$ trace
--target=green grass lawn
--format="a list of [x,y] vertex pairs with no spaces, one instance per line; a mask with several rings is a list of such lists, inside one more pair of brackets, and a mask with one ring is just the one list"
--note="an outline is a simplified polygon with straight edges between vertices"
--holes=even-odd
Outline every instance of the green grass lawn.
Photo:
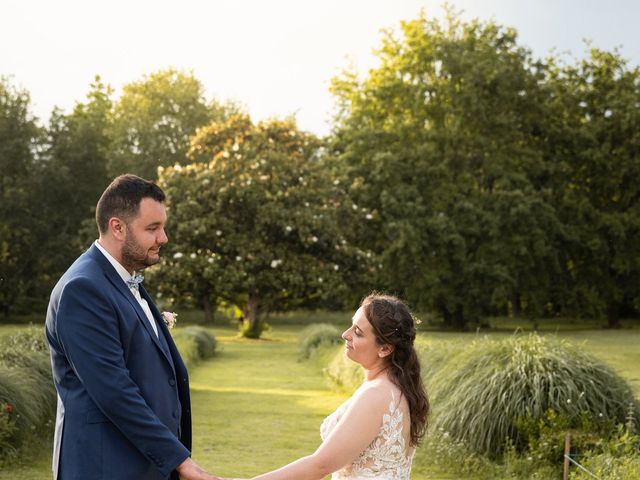
[[[314,361],[301,361],[298,354],[297,335],[302,326],[286,324],[277,326],[262,340],[245,340],[236,338],[236,329],[232,325],[212,328],[219,342],[219,352],[213,358],[191,369],[192,405],[194,420],[194,459],[207,469],[217,474],[227,476],[249,476],[275,468],[314,451],[320,442],[319,427],[323,418],[337,407],[347,396],[331,390],[323,377],[320,365]],[[630,382],[636,393],[640,398],[640,329],[619,330],[572,330],[545,333],[567,339],[599,357]],[[50,447],[46,446],[23,458],[15,465],[0,472],[0,480],[37,480],[50,478]],[[452,479],[457,477],[440,471],[418,450],[411,478]],[[467,342],[476,337],[477,333],[454,333],[427,331],[420,334],[424,341],[442,341]],[[0,336],[24,327],[0,326]],[[508,332],[486,332],[491,336],[505,336]]]
[[309,368],[309,364],[298,360],[296,337],[298,328],[284,327],[277,329],[264,340],[239,340],[234,329],[214,329],[222,349],[215,358],[197,367],[191,374],[192,401],[194,417],[194,458],[206,469],[224,476],[250,476],[276,467],[312,452],[320,442],[319,425],[326,414],[337,407],[346,397],[328,389],[319,369]]

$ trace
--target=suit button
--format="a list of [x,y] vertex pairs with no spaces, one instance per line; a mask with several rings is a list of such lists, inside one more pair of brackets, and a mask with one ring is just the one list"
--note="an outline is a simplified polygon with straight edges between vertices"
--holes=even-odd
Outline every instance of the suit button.
[[172,378],[169,379],[169,383],[171,386],[175,386],[176,383],[174,379]]
[[174,419],[178,417],[178,411],[176,410],[175,409],[172,413],[172,415]]

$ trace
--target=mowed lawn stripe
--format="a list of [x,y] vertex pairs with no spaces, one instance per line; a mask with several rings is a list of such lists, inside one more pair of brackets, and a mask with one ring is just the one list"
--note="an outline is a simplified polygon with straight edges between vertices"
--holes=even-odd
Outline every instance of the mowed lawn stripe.
[[194,459],[207,469],[223,476],[251,476],[274,468],[313,452],[320,443],[319,427],[325,416],[333,411],[347,396],[331,390],[323,376],[321,368],[312,362],[300,360],[297,344],[297,334],[300,328],[292,327],[279,327],[264,340],[244,340],[236,338],[230,329],[213,329],[220,343],[220,352],[212,359],[199,365],[191,375],[192,405],[194,420]]

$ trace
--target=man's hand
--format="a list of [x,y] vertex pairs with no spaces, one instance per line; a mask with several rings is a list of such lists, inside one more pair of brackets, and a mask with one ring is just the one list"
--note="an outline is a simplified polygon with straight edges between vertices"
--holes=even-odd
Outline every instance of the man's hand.
[[180,476],[180,480],[220,480],[219,477],[214,476],[209,474],[198,466],[193,460],[189,457],[180,464],[176,469]]

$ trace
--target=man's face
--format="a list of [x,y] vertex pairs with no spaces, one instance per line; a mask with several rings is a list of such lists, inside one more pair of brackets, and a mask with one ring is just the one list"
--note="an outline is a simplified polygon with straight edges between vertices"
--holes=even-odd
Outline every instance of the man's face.
[[122,250],[122,265],[129,270],[138,270],[158,263],[160,259],[159,255],[160,247],[169,241],[164,229],[167,217],[165,205],[150,198],[143,198],[140,203],[139,211],[136,217],[127,224],[126,236]]

